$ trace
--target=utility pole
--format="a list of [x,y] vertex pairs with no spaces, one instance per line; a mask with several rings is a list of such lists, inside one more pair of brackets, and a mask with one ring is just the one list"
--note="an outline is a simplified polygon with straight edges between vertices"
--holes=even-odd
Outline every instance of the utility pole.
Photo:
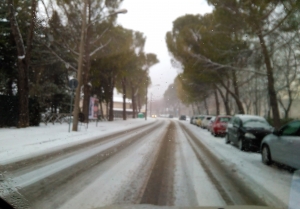
[[82,15],[82,22],[81,35],[79,52],[78,65],[77,77],[78,83],[78,87],[76,90],[75,100],[74,103],[74,107],[73,124],[72,131],[77,131],[78,129],[79,109],[80,98],[82,82],[82,66],[83,62],[84,50],[85,37],[86,29],[87,3],[88,0],[84,0],[84,3]]

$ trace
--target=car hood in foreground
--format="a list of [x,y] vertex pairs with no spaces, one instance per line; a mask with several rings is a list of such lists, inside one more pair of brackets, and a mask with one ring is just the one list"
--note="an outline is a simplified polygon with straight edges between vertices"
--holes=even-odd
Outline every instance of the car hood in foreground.
[[149,205],[145,204],[141,204],[139,205],[116,205],[108,206],[97,208],[98,209],[275,209],[277,208],[266,206],[259,206],[243,205],[225,206],[213,207],[209,206],[189,207],[165,206]]

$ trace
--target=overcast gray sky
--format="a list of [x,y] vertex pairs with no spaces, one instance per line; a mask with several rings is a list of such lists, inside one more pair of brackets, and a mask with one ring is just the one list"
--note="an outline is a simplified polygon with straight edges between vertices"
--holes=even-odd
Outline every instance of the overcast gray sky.
[[150,69],[150,76],[152,81],[152,85],[149,89],[149,94],[153,92],[153,99],[157,99],[162,97],[164,92],[171,83],[172,83],[178,72],[178,69],[173,68],[170,61],[171,57],[169,55],[165,40],[166,32],[171,30],[173,21],[178,17],[188,14],[203,14],[211,12],[212,8],[207,4],[206,0],[124,0],[124,1],[120,8],[124,8],[128,10],[127,14],[118,15],[118,24],[119,24],[126,28],[142,32],[147,38],[145,48],[146,53],[155,53],[160,61],[161,62],[157,64]]

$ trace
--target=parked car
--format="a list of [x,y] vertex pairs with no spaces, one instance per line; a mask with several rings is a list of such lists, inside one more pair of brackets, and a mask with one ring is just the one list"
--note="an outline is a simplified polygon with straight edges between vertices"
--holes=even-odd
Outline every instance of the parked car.
[[211,125],[210,131],[212,135],[216,136],[221,135],[223,136],[226,135],[226,131],[228,122],[231,120],[231,116],[217,116]]
[[186,120],[186,115],[181,115],[179,119],[180,120]]
[[194,117],[193,115],[190,119],[190,124],[193,124],[193,121]]
[[268,165],[273,162],[277,162],[300,170],[300,120],[296,120],[289,123],[285,125],[277,131],[276,129],[273,133],[266,136],[263,140],[261,144],[261,148],[262,160],[263,163]]
[[243,151],[246,150],[259,150],[260,148],[261,142],[265,136],[271,133],[273,129],[265,119],[265,118],[259,116],[251,115],[235,115],[230,121],[227,126],[225,141],[227,143],[233,142],[234,144],[238,146],[239,149]]
[[212,125],[214,122],[216,118],[214,115],[210,120],[207,126],[207,129],[210,133],[211,131]]
[[206,129],[208,126],[209,121],[210,121],[213,116],[208,116],[210,115],[206,116],[202,119],[201,123],[201,127],[204,129]]
[[202,121],[205,117],[205,115],[200,115],[197,120],[196,123],[197,126],[201,127],[202,123]]
[[193,119],[192,124],[197,125],[197,121],[199,116],[197,115],[195,115]]

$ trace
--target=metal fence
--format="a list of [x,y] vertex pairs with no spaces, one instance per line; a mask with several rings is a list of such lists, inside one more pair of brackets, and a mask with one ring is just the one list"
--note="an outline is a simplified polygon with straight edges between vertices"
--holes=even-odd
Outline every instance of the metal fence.
[[[72,114],[68,113],[44,113],[42,114],[41,115],[41,123],[45,123],[47,125],[48,123],[52,123],[54,125],[56,123],[61,123],[59,124],[65,123],[69,123],[71,118],[71,123],[73,119],[73,118]],[[107,121],[106,117],[100,116],[99,115],[98,119],[89,119],[89,123],[90,122]]]

